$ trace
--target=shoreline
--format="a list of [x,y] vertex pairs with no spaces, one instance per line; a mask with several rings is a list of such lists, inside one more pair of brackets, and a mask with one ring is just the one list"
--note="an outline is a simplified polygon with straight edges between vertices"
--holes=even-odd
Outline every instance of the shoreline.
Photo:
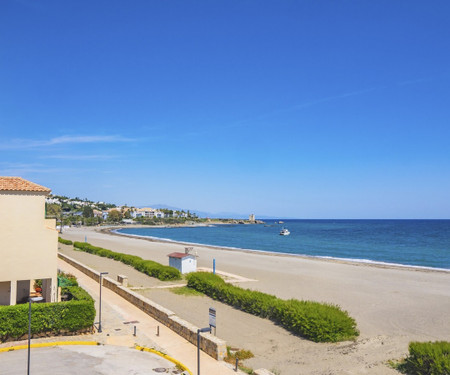
[[[309,255],[278,252],[273,252],[265,250],[251,249],[211,245],[207,244],[197,243],[178,241],[156,237],[119,233],[117,230],[129,228],[126,226],[118,226],[111,228],[95,229],[96,231],[111,235],[145,240],[151,242],[173,244],[177,245],[200,246],[204,248],[252,254],[258,254],[283,257],[293,257],[297,259],[315,260],[335,263],[359,266],[366,266],[384,269],[405,270],[420,272],[432,272],[450,274],[450,269],[402,264],[378,261],[374,261],[369,259],[356,259]],[[200,224],[201,225],[193,225],[173,226],[169,225],[157,226],[159,228],[186,227],[197,226],[209,226]],[[148,226],[142,225],[134,228],[152,228],[155,226]],[[226,226],[231,224],[222,224]]]

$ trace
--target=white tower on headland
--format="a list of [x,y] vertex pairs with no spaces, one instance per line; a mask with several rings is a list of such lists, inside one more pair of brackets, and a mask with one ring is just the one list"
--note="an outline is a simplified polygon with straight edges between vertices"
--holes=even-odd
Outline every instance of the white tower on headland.
[[249,221],[251,222],[255,222],[255,215],[254,214],[250,214],[249,217]]

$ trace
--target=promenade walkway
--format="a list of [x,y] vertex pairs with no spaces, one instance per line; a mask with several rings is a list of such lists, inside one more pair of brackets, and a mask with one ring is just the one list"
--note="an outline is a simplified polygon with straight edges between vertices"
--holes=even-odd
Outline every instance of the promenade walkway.
[[[102,333],[96,333],[88,340],[95,340],[105,344],[126,346],[131,347],[137,344],[145,347],[154,348],[173,357],[185,365],[195,374],[197,373],[197,348],[174,332],[146,314],[138,308],[107,288],[102,288]],[[57,267],[66,272],[70,272],[76,276],[80,285],[95,299],[98,315],[99,284],[59,258]],[[201,351],[201,373],[207,375],[226,375],[236,374],[229,364],[217,361]],[[136,337],[132,335],[136,326]],[[157,336],[157,329],[159,325],[159,336]]]

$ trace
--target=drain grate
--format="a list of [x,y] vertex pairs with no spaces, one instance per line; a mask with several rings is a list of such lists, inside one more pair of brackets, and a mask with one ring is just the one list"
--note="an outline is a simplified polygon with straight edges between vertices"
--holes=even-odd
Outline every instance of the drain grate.
[[166,368],[154,368],[153,371],[157,373],[166,373],[168,369]]

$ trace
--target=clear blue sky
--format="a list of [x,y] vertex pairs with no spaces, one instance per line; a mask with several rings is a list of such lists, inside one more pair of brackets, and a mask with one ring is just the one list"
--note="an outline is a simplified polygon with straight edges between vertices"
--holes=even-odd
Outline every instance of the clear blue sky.
[[450,1],[315,1],[238,1],[64,0],[10,0],[0,2],[0,175],[18,175],[51,188],[53,193],[137,206],[158,203],[194,210],[305,218],[450,218]]

